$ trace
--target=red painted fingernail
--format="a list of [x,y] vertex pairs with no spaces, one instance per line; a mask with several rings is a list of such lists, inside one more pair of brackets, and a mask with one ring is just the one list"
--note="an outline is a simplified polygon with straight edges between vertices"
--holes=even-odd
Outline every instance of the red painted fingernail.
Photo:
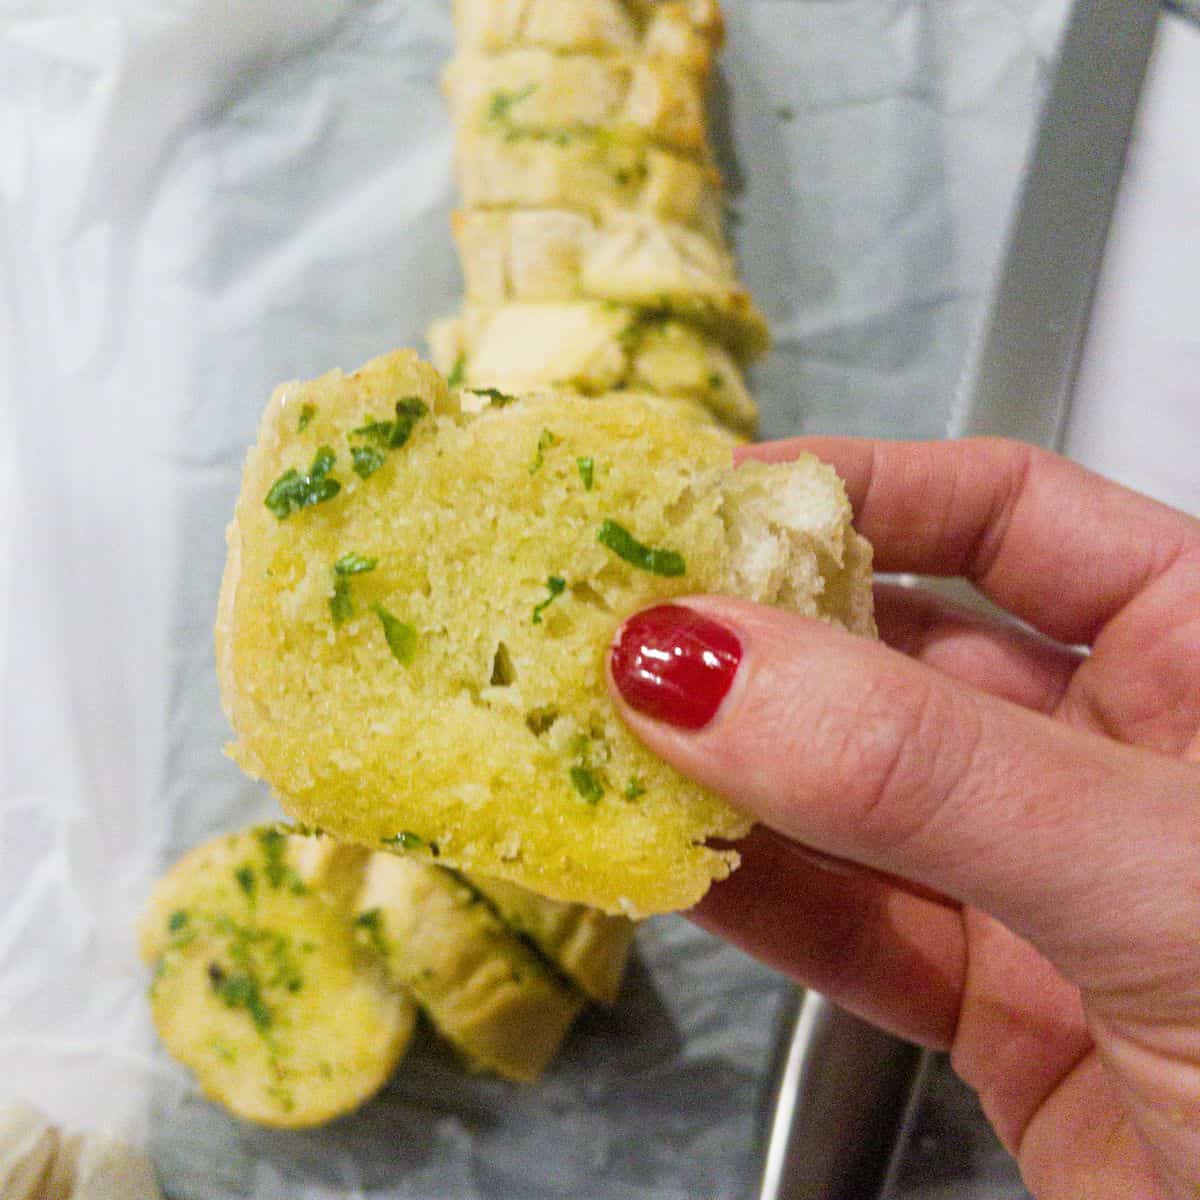
[[731,630],[688,608],[670,604],[647,609],[627,621],[609,655],[612,677],[625,701],[635,710],[671,725],[690,730],[700,729],[711,721],[731,686],[742,657],[742,644]]

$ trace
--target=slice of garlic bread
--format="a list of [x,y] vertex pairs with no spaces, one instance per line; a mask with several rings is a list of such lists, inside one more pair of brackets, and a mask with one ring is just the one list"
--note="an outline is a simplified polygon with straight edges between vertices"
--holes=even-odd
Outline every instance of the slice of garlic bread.
[[74,1133],[64,1136],[40,1200],[162,1200],[151,1164],[144,1154],[127,1144],[102,1133]]
[[723,202],[721,178],[715,167],[653,146],[646,141],[580,130],[551,135],[510,138],[492,133],[465,129],[457,141],[456,166],[462,204],[469,209],[571,209],[601,220],[626,210],[693,228],[719,244],[723,238]]
[[638,53],[655,58],[666,58],[699,73],[707,73],[724,36],[723,18],[717,0],[452,0],[458,44],[493,54],[514,47],[540,47],[560,52],[609,53]]
[[509,928],[530,940],[540,953],[550,960],[593,1000],[610,1006],[616,1000],[636,927],[628,918],[609,915],[587,906],[551,900],[506,881],[473,876],[468,880],[496,910]]
[[142,954],[156,969],[150,993],[153,1020],[168,1051],[193,1071],[204,1093],[243,1119],[283,1129],[319,1125],[360,1106],[383,1086],[407,1048],[415,1023],[414,1001],[394,985],[372,951],[360,943],[349,921],[303,882],[288,860],[288,837],[269,827],[218,838],[190,852],[162,878],[152,893],[139,931]]
[[11,1103],[0,1106],[0,1196],[7,1200],[40,1200],[59,1145],[60,1136],[56,1127],[39,1111],[26,1104]]
[[741,434],[753,434],[757,426],[757,410],[736,360],[724,346],[697,328],[677,320],[662,310],[641,310],[600,300],[557,303],[512,303],[493,307],[467,307],[461,316],[430,331],[430,340],[437,365],[460,364],[460,382],[467,387],[489,387],[516,392],[548,388],[568,389],[591,395],[624,390],[690,399],[701,404],[719,420]]
[[468,1065],[517,1081],[531,1082],[543,1072],[583,1004],[583,996],[565,984],[505,925],[476,889],[456,873],[404,856],[376,853],[370,859],[357,905],[357,925],[366,931],[394,977],[416,997],[439,1032],[461,1052]]
[[743,595],[871,632],[870,550],[851,528],[850,504],[834,471],[808,456],[789,464],[732,466],[730,437],[633,397],[513,397],[497,391],[479,415],[450,412],[455,402],[406,351],[350,374],[277,389],[247,463],[233,523],[217,628],[217,658],[224,702],[238,739],[230,752],[249,774],[267,780],[294,818],[373,848],[404,847],[398,837],[438,847],[443,864],[506,879],[548,896],[632,915],[689,907],[737,861],[733,851],[705,843],[744,835],[750,821],[655,758],[626,729],[610,703],[603,676],[607,646],[621,619],[650,603],[701,591]]
[[510,140],[559,137],[564,133],[591,130],[635,139],[640,137],[687,155],[709,157],[703,78],[668,61],[638,57],[559,54],[537,49],[520,49],[495,55],[466,51],[454,58],[443,71],[442,84],[454,122],[461,128],[494,133]]
[[599,300],[664,311],[702,327],[744,361],[766,352],[771,341],[767,323],[738,278],[732,256],[725,247],[688,228],[632,213],[618,213],[602,222],[568,210],[523,211],[462,210],[453,215],[453,228],[466,283],[468,305],[494,306],[511,301],[539,302],[578,299]]

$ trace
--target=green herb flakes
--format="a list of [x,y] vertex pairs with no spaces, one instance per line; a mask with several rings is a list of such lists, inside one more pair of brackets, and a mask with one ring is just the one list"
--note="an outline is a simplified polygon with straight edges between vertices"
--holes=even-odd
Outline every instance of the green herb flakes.
[[503,408],[517,401],[517,397],[494,388],[470,388],[466,389],[470,394],[482,396],[489,399],[491,407]]
[[661,329],[672,319],[669,310],[658,308],[641,310],[631,319],[617,337],[626,355],[634,355],[640,350],[647,335],[655,330]]
[[306,894],[308,890],[307,886],[292,867],[286,862],[286,836],[279,828],[269,827],[258,831],[257,837],[264,856],[264,871],[269,886],[274,890],[286,884],[294,894],[301,895]]
[[396,417],[387,445],[389,449],[397,449],[406,444],[417,421],[428,413],[428,407],[417,397],[410,397],[397,402],[395,407]]
[[310,403],[306,403],[301,406],[298,417],[297,428],[297,432],[302,432],[307,428],[317,411],[316,406]]
[[625,528],[611,519],[605,519],[597,533],[596,540],[611,550],[621,558],[637,568],[663,577],[677,577],[685,574],[686,565],[682,556],[674,550],[648,547],[637,539]]
[[428,413],[428,408],[418,396],[404,397],[395,404],[395,420],[376,420],[351,431],[351,436],[366,440],[384,449],[399,449],[408,442],[416,422]]
[[[405,851],[419,850],[425,848],[427,844],[424,839],[417,834],[409,831],[403,831],[393,836],[382,839],[383,845],[392,846]],[[431,852],[436,853],[436,849],[431,845]]]
[[628,782],[624,790],[624,797],[628,800],[636,800],[646,793],[646,788],[637,777],[631,777]]
[[543,466],[545,451],[552,448],[558,444],[558,437],[550,429],[543,429],[537,442],[535,456],[529,468],[531,474],[535,473]]
[[337,480],[329,477],[329,472],[335,464],[336,456],[331,448],[323,446],[318,451],[308,472],[302,475],[295,467],[288,470],[273,484],[264,501],[267,508],[281,521],[299,510],[330,500],[340,492],[341,486]]
[[584,487],[585,491],[591,491],[593,487],[595,466],[594,458],[587,456],[577,458],[576,462],[580,477]]
[[234,874],[239,887],[247,897],[253,900],[256,888],[256,875],[252,867],[248,865],[242,865],[236,869]]
[[594,772],[586,766],[578,765],[571,767],[569,773],[571,781],[576,790],[585,801],[590,804],[596,804],[601,800],[604,794],[604,788]]
[[378,471],[385,461],[388,451],[401,448],[407,443],[417,422],[428,413],[428,408],[418,396],[404,397],[395,404],[395,419],[372,421],[351,431],[349,437],[362,443],[351,447],[351,455],[355,472],[365,480]]
[[376,568],[378,560],[355,553],[351,553],[344,556],[336,562],[332,570],[334,590],[329,602],[332,619],[335,625],[340,625],[353,616],[355,610],[351,594],[351,578],[356,575],[372,571]]
[[371,607],[381,621],[387,643],[393,655],[400,664],[406,667],[411,665],[415,656],[419,635],[414,627],[400,620],[381,605],[377,604]]
[[537,89],[537,83],[529,83],[519,90],[513,91],[498,90],[492,94],[487,114],[487,119],[492,122],[503,123],[510,120],[512,108],[533,94]]
[[464,381],[466,372],[467,359],[465,354],[460,354],[455,361],[449,374],[446,379],[447,386],[451,389],[455,389],[460,387]]
[[354,471],[363,479],[367,479],[383,465],[386,456],[384,452],[373,446],[355,446],[350,449]]
[[350,590],[350,582],[348,578],[335,575],[334,582],[334,590],[329,599],[329,604],[332,620],[335,625],[340,625],[353,616],[354,608]]
[[352,552],[345,555],[334,564],[334,571],[337,576],[346,577],[373,571],[378,566],[378,559]]
[[257,979],[251,973],[229,974],[215,961],[208,966],[208,975],[213,989],[229,1008],[245,1008],[259,1033],[264,1033],[270,1028],[272,1021],[271,1013],[263,1001]]
[[372,949],[382,957],[386,957],[388,953],[388,946],[383,932],[382,913],[379,908],[372,908],[359,913],[355,918],[353,923],[355,928],[363,930],[366,934]]
[[172,912],[169,916],[167,922],[167,926],[168,932],[173,934],[181,932],[187,925],[189,920],[188,913],[184,910],[180,909]]
[[559,597],[565,592],[566,582],[562,577],[550,577],[545,581],[549,593],[547,597],[534,607],[532,615],[532,624],[542,624],[542,612]]

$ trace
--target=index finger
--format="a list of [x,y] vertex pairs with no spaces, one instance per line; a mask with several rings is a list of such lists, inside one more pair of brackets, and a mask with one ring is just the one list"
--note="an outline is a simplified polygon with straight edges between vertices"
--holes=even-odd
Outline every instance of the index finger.
[[967,578],[998,604],[1050,636],[1067,643],[1089,644],[1113,617],[1187,552],[1200,554],[1200,521],[1113,483],[1061,457],[1020,443],[999,439],[967,439],[945,442],[890,442],[866,439],[811,437],[752,446],[739,451],[739,457],[784,462],[807,450],[831,464],[845,481],[860,532],[873,544],[878,570]]

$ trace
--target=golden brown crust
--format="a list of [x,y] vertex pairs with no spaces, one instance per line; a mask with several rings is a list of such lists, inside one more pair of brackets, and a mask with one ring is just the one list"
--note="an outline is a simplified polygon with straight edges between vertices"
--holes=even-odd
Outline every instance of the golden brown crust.
[[413,992],[438,1029],[476,1070],[488,1070],[515,1081],[530,1082],[539,1077],[557,1050],[583,1003],[582,997],[559,981],[498,917],[465,880],[440,867],[389,854],[372,854],[357,903],[360,921],[366,918],[393,977]]

